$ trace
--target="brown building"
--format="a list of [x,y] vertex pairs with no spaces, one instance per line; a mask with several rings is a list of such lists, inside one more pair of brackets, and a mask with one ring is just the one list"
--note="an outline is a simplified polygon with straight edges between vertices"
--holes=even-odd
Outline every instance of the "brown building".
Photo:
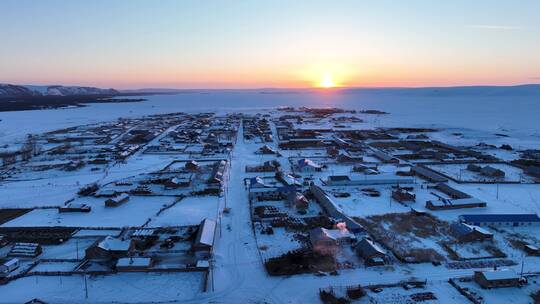
[[478,284],[483,288],[488,289],[492,288],[515,287],[520,286],[520,278],[513,270],[507,269],[502,270],[482,271],[475,271],[474,276],[474,281]]

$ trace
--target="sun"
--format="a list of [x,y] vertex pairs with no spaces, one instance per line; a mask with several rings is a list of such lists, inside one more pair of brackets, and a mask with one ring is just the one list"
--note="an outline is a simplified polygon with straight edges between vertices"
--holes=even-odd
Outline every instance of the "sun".
[[329,73],[324,73],[319,83],[319,87],[324,88],[331,88],[336,87],[336,83],[335,83],[331,74]]

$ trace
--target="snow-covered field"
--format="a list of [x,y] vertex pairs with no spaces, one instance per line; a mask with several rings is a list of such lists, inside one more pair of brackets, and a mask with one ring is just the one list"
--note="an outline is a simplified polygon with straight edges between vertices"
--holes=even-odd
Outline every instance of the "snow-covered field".
[[88,297],[86,297],[84,277],[80,275],[66,276],[34,276],[22,278],[2,287],[2,296],[0,302],[7,303],[21,303],[33,298],[38,298],[44,301],[54,303],[79,303],[83,302],[92,303],[100,302],[104,303],[119,302],[125,303],[158,302],[175,300],[179,301],[190,300],[198,295],[203,283],[203,274],[196,272],[188,273],[148,273],[143,276],[135,273],[125,273],[103,276],[87,276],[87,283]]

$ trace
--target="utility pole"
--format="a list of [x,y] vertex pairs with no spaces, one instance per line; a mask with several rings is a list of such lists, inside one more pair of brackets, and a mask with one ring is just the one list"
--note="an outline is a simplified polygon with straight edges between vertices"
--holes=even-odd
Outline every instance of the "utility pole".
[[85,294],[85,298],[88,299],[88,288],[86,274],[86,270],[84,273],[84,282]]

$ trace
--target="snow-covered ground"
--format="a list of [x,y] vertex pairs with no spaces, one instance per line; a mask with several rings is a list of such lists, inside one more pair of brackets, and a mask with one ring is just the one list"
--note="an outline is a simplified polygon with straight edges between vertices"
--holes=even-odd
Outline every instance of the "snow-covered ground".
[[9,303],[22,303],[34,298],[38,298],[44,301],[54,303],[79,303],[83,302],[90,303],[109,303],[113,302],[132,303],[167,302],[173,299],[180,301],[186,301],[194,298],[199,294],[203,283],[203,273],[198,272],[181,273],[149,273],[142,275],[135,273],[120,273],[115,275],[97,276],[87,276],[86,280],[88,297],[86,297],[85,286],[85,281],[82,275],[62,276],[34,276],[18,279],[2,287],[2,296],[0,302]]
[[[18,279],[0,288],[1,302],[20,302],[35,297],[52,302],[147,302],[224,303],[318,303],[318,288],[359,284],[393,283],[413,277],[428,280],[427,289],[435,293],[442,303],[465,303],[465,299],[447,283],[448,278],[473,274],[474,269],[453,269],[428,263],[418,264],[397,263],[386,268],[359,268],[341,270],[338,276],[317,276],[306,274],[287,277],[270,277],[266,271],[261,260],[301,246],[293,237],[294,233],[278,228],[273,236],[253,234],[245,178],[257,175],[245,173],[245,166],[259,165],[265,161],[276,159],[273,155],[254,154],[263,144],[244,140],[241,126],[236,144],[232,152],[230,174],[226,174],[223,196],[187,197],[175,203],[176,198],[160,196],[133,196],[119,207],[105,207],[102,199],[77,197],[75,202],[91,205],[92,213],[59,213],[57,209],[37,209],[5,223],[1,227],[55,226],[119,228],[129,226],[157,227],[195,225],[205,218],[217,219],[218,226],[206,293],[200,291],[205,277],[199,273],[135,273],[88,277],[88,299],[85,298],[83,277],[78,275],[55,277],[34,276]],[[0,113],[0,143],[11,143],[29,133],[37,133],[75,125],[159,113],[183,111],[194,112],[208,110],[221,112],[240,111],[251,114],[281,105],[322,107],[326,106],[389,111],[390,115],[357,114],[365,121],[354,125],[359,128],[392,127],[424,127],[445,128],[428,135],[435,139],[455,145],[475,145],[480,142],[497,145],[508,144],[518,148],[539,147],[540,130],[536,122],[540,110],[531,98],[520,96],[402,96],[394,94],[358,93],[340,93],[320,95],[308,92],[296,94],[262,94],[251,92],[212,92],[208,94],[191,94],[148,96],[148,101],[122,104],[94,104],[80,108]],[[185,159],[186,155],[149,155],[139,151],[123,162],[97,172],[71,173],[62,172],[39,179],[4,181],[0,184],[0,207],[60,206],[73,197],[81,186],[94,182],[104,184],[162,169],[174,160]],[[452,186],[488,203],[488,207],[464,210],[432,211],[433,216],[451,223],[462,213],[540,213],[540,186],[533,184],[458,184],[450,182]],[[331,197],[347,215],[365,217],[387,213],[402,213],[410,211],[409,206],[425,212],[425,201],[437,199],[425,185],[425,181],[417,179],[411,186],[416,196],[416,203],[399,204],[391,199],[392,186],[388,185],[341,187],[324,187],[327,192],[349,192],[351,197]],[[102,236],[118,234],[120,230],[89,231],[83,229],[62,245],[45,245],[40,259],[80,259],[85,249]],[[302,151],[283,151],[283,157],[278,158],[286,172],[292,172],[288,157],[326,157],[326,151],[321,149]],[[312,174],[317,183],[331,175],[350,174],[351,166],[331,164],[320,173]],[[34,271],[65,271],[74,265],[70,262],[46,262],[38,264]],[[540,257],[525,257],[524,271],[539,271]],[[501,233],[495,238],[499,247],[508,246],[506,238],[511,232]],[[521,260],[521,252],[515,249],[504,248],[510,259]],[[386,174],[395,174],[395,165],[380,165],[380,171]],[[361,188],[372,188],[381,192],[379,197],[366,195]],[[440,247],[431,239],[422,239],[422,247]],[[460,252],[464,257],[475,256],[470,249],[463,247]],[[511,167],[508,178],[515,179],[520,173]],[[321,210],[314,206],[307,214],[312,216]],[[283,205],[281,201],[266,203],[266,205]],[[505,159],[516,155],[500,152]],[[459,174],[452,167],[448,174]],[[521,265],[510,266],[517,271]],[[229,212],[222,213],[225,207],[230,208]],[[171,207],[158,214],[161,208]],[[509,137],[495,135],[501,132]],[[20,290],[29,290],[22,296]],[[270,146],[278,148],[274,141]]]

